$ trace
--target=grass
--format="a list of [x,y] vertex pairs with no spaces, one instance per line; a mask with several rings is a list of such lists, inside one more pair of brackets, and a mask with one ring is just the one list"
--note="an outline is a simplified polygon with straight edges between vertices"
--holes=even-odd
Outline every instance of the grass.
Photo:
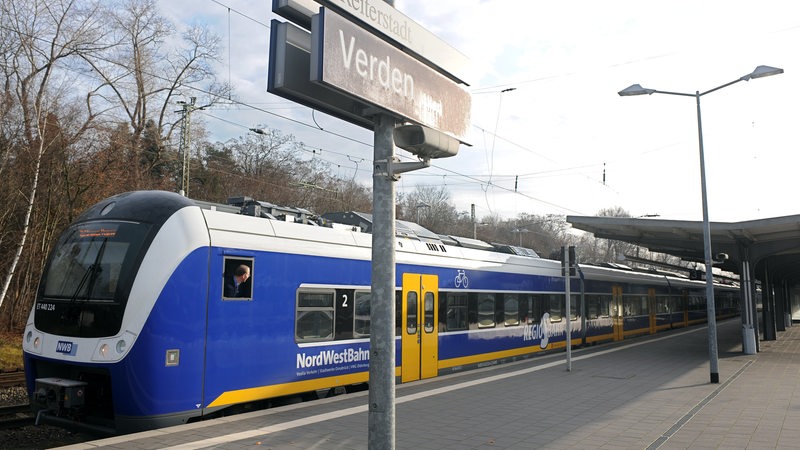
[[23,368],[22,351],[22,337],[21,333],[0,333],[0,371],[12,371]]

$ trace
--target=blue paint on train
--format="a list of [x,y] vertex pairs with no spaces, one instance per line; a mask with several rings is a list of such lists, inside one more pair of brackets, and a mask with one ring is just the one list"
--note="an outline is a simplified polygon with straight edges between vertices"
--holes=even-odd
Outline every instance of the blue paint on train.
[[[208,283],[208,248],[200,248],[187,256],[169,278],[159,296],[141,332],[126,358],[110,368],[113,383],[116,413],[126,416],[144,416],[196,409],[201,400],[203,379],[197,375],[202,373],[204,357],[206,310],[206,295]],[[167,350],[179,350],[179,359],[176,365],[167,365]]]

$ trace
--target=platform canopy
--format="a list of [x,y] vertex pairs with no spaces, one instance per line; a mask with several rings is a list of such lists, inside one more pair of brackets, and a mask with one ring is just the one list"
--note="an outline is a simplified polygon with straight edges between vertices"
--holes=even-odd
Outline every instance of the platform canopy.
[[[716,266],[735,273],[741,272],[741,262],[748,258],[756,268],[767,268],[774,277],[788,281],[792,284],[800,284],[800,215],[788,216],[740,222],[710,222],[712,255],[723,253],[729,255],[729,260]],[[654,252],[670,254],[689,261],[704,261],[703,225],[702,221],[681,221],[644,218],[600,217],[590,216],[567,216],[566,220],[575,228],[593,233],[595,237],[623,241],[644,247]]]

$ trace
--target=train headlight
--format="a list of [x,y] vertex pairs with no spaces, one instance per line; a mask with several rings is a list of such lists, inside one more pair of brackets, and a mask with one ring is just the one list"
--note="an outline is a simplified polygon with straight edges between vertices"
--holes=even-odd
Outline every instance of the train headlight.
[[103,339],[98,342],[93,360],[98,361],[104,361],[108,362],[121,360],[132,346],[135,340],[136,335],[126,330],[121,336],[117,336],[109,339]]
[[24,337],[23,346],[24,351],[31,353],[41,354],[42,352],[43,343],[41,334],[30,327],[26,332]]

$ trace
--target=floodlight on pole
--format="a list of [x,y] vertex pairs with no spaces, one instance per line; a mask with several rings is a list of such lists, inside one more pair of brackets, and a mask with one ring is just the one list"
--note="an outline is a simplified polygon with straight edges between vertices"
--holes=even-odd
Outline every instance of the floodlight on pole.
[[713,262],[711,250],[711,238],[706,185],[705,164],[700,103],[700,97],[741,81],[745,81],[783,73],[783,69],[760,65],[754,71],[737,79],[704,92],[697,91],[693,94],[689,93],[674,92],[643,88],[640,84],[634,84],[617,93],[621,96],[648,95],[655,93],[683,96],[696,97],[696,107],[699,147],[703,225],[704,255],[706,270],[706,288],[710,379],[711,383],[719,383],[718,357],[716,329],[716,317],[713,284]]

